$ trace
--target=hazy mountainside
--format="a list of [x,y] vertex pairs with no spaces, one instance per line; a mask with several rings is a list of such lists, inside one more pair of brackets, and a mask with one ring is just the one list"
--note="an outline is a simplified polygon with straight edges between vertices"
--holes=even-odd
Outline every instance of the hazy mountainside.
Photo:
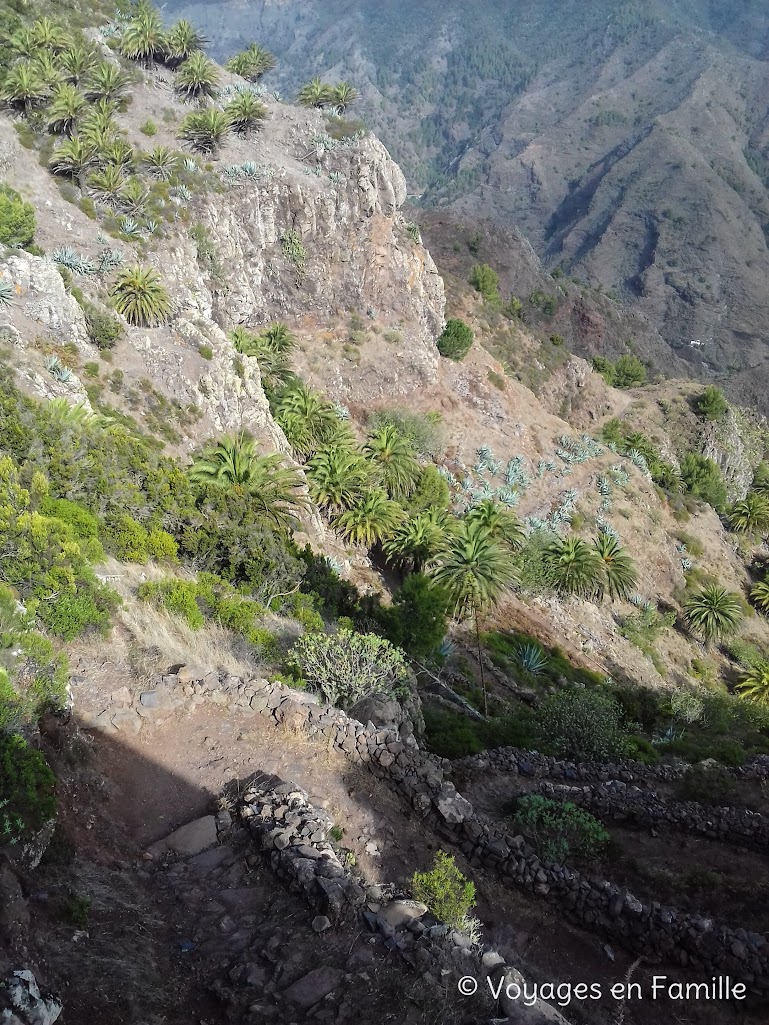
[[516,3],[387,5],[341,2],[290,5],[263,0],[200,4],[173,1],[168,13],[189,15],[203,26],[221,55],[255,36],[277,53],[281,63],[268,82],[289,93],[313,74],[351,78],[363,93],[360,109],[407,171],[410,192],[421,193],[427,205],[453,204],[465,218],[479,217],[519,227],[546,264],[611,290],[640,310],[696,375],[724,378],[735,396],[765,408],[766,336],[769,214],[766,62],[769,21],[763,5],[694,2],[674,4]]

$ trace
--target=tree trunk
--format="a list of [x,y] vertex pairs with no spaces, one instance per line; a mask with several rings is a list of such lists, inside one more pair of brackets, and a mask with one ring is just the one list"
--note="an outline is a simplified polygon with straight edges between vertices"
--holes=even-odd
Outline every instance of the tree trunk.
[[486,682],[483,665],[479,625],[479,619],[478,610],[476,606],[475,613],[475,618],[476,636],[478,655],[478,660],[480,672],[483,701],[484,716],[488,718],[488,699]]

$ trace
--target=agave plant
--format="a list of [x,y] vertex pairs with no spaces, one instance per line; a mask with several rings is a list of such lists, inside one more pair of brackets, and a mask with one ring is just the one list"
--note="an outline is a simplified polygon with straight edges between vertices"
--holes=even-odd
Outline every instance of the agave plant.
[[220,81],[216,65],[202,51],[196,51],[182,64],[176,75],[175,86],[177,91],[187,99],[197,99],[205,97],[212,97],[215,93]]
[[168,318],[171,308],[170,298],[167,291],[152,268],[134,266],[121,270],[109,292],[115,308],[131,325],[148,327],[161,324]]
[[130,238],[140,237],[142,233],[141,226],[133,219],[126,215],[123,215],[120,219],[119,223],[120,227],[120,232],[124,235]]
[[188,203],[192,198],[192,194],[190,190],[187,186],[180,184],[175,187],[174,192],[174,198],[182,203]]
[[549,659],[542,647],[534,642],[528,642],[519,645],[515,651],[515,660],[521,669],[533,676],[538,676],[543,674],[549,665]]
[[0,275],[0,310],[6,310],[12,306],[16,297],[16,292],[11,282]]
[[708,584],[700,591],[689,598],[684,607],[684,619],[689,628],[707,642],[723,639],[735,633],[742,619],[742,611],[739,596],[716,584]]
[[121,267],[124,262],[124,257],[122,251],[107,247],[100,252],[97,257],[97,269],[99,274],[106,274]]

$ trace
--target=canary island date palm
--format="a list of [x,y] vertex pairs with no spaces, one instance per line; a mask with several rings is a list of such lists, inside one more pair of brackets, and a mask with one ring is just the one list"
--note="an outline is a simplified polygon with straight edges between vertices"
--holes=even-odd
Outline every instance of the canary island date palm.
[[181,19],[172,26],[167,35],[167,55],[166,62],[172,67],[176,67],[196,52],[204,50],[208,44],[207,38],[187,19]]
[[246,434],[224,437],[215,445],[204,450],[193,462],[189,475],[194,482],[222,487],[248,497],[260,512],[265,521],[281,529],[295,528],[298,524],[296,511],[307,507],[307,499],[304,493],[304,483],[298,470],[285,466],[280,455],[259,455],[256,441]]
[[302,383],[298,382],[285,389],[276,403],[275,416],[295,452],[306,459],[320,447],[329,442],[338,430],[339,422],[334,407],[317,393]]
[[688,599],[684,606],[684,620],[691,631],[700,637],[707,643],[728,638],[736,632],[743,618],[741,603],[738,595],[729,591],[717,584],[709,584]]
[[50,90],[54,90],[64,83],[64,77],[55,54],[47,50],[41,50],[34,57],[32,62],[35,70],[40,78]]
[[314,503],[333,517],[338,517],[361,500],[371,486],[371,474],[370,467],[360,453],[351,447],[334,444],[319,448],[307,465],[307,472],[310,494]]
[[71,136],[78,118],[84,110],[86,103],[86,99],[82,92],[70,83],[64,83],[54,92],[51,102],[47,109],[48,129],[55,134]]
[[31,30],[32,36],[37,47],[43,48],[55,53],[65,50],[71,41],[65,30],[46,17],[42,17],[34,23]]
[[451,528],[450,524],[451,518],[444,510],[433,507],[400,522],[384,542],[382,547],[387,560],[408,572],[421,572],[427,563],[435,557],[445,543]]
[[735,502],[730,511],[728,517],[729,523],[735,532],[752,536],[760,535],[762,536],[769,532],[769,498],[754,492],[749,492],[744,499]]
[[232,130],[232,122],[228,114],[212,106],[203,111],[190,113],[183,120],[180,126],[179,136],[192,145],[194,149],[206,154],[216,155]]
[[154,177],[161,180],[168,180],[176,170],[179,162],[177,155],[165,146],[157,146],[151,151],[143,155],[142,160],[149,173]]
[[271,52],[259,44],[252,42],[247,49],[229,59],[225,66],[227,70],[242,77],[255,82],[276,66],[276,59]]
[[73,85],[79,85],[87,76],[94,63],[95,59],[94,52],[83,46],[76,44],[63,51],[58,58],[58,64],[65,81]]
[[7,37],[7,44],[15,56],[31,59],[39,50],[39,46],[32,28],[29,26],[22,26],[18,30]]
[[87,182],[89,189],[110,202],[118,200],[126,183],[126,176],[122,166],[110,163],[101,168],[95,170],[88,175]]
[[133,326],[151,327],[161,324],[168,318],[171,308],[170,297],[154,269],[137,265],[126,268],[119,273],[109,292],[114,308]]
[[102,61],[89,73],[85,81],[85,89],[88,99],[93,102],[102,101],[117,103],[124,98],[128,85],[127,78],[119,66]]
[[488,698],[481,646],[479,619],[481,613],[498,602],[505,591],[515,583],[517,576],[513,555],[506,545],[493,537],[489,529],[476,522],[469,522],[465,519],[459,523],[455,534],[448,537],[445,545],[436,555],[431,571],[432,578],[445,589],[455,616],[459,620],[472,616],[474,620],[484,706],[484,714],[488,715]]
[[206,97],[213,97],[221,80],[216,65],[202,51],[196,51],[189,56],[177,71],[175,79],[175,87],[178,93],[189,99],[198,99]]
[[76,132],[54,151],[49,162],[49,166],[53,174],[70,178],[78,182],[81,191],[85,191],[88,173],[100,162],[100,155],[97,147],[90,142],[83,139]]
[[48,96],[49,90],[34,64],[28,61],[20,61],[11,68],[4,81],[0,95],[13,109],[27,112],[40,103]]
[[270,397],[288,384],[294,378],[289,357],[294,345],[293,339],[285,324],[275,323],[259,334],[253,333],[242,327],[234,329],[230,337],[236,349],[243,355],[256,358],[259,368],[263,386]]
[[583,540],[575,536],[564,537],[556,537],[545,548],[543,554],[543,562],[545,569],[555,588],[563,594],[591,599],[601,595],[605,577],[602,560],[595,549]]
[[512,551],[517,551],[522,545],[526,538],[526,530],[515,514],[493,499],[484,499],[470,508],[464,519],[469,523],[474,523],[489,530],[494,539],[504,544]]
[[743,672],[736,687],[736,692],[743,698],[765,708],[769,707],[769,661],[759,660]]
[[603,572],[604,578],[600,586],[600,594],[607,593],[611,599],[618,599],[627,600],[636,588],[638,577],[632,559],[616,538],[605,532],[600,532],[597,538],[593,539],[593,546],[603,565]]
[[409,496],[414,490],[421,471],[411,444],[393,425],[385,425],[369,435],[364,451],[373,464],[376,477],[391,498],[400,500]]
[[234,131],[248,139],[253,131],[261,127],[268,114],[267,108],[253,92],[244,92],[236,95],[227,105],[225,109],[226,114],[230,117]]
[[330,102],[341,111],[339,112],[345,113],[348,109],[358,98],[358,92],[350,83],[343,81],[334,86],[331,92]]
[[333,103],[333,91],[332,87],[325,83],[319,78],[314,78],[299,90],[297,98],[298,103],[303,106],[321,108]]
[[769,613],[769,578],[757,583],[750,592],[751,598],[759,610],[764,613]]
[[163,58],[168,51],[168,43],[159,12],[148,5],[142,5],[132,20],[128,22],[122,32],[119,45],[120,51],[124,56],[142,63],[149,69],[153,69],[155,61]]
[[334,527],[348,542],[370,548],[386,539],[395,528],[403,514],[401,507],[389,499],[386,493],[380,488],[367,489],[364,496],[334,520]]

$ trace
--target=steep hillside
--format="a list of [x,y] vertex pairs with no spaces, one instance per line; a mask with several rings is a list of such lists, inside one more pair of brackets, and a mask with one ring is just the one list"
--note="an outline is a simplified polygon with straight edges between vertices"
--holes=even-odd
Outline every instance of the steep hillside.
[[255,37],[275,51],[281,62],[268,80],[289,94],[314,74],[352,80],[362,92],[360,111],[404,165],[414,193],[422,193],[427,206],[452,204],[466,220],[485,219],[518,227],[548,265],[604,287],[643,313],[692,375],[722,379],[736,399],[765,408],[765,279],[769,271],[766,139],[766,53],[769,24],[761,4],[743,4],[737,13],[726,3],[587,5],[531,3],[513,8],[497,2],[478,6],[420,3],[402,12],[395,6],[341,3],[291,5],[235,2],[199,5],[174,2],[169,10],[194,15],[223,54]]

